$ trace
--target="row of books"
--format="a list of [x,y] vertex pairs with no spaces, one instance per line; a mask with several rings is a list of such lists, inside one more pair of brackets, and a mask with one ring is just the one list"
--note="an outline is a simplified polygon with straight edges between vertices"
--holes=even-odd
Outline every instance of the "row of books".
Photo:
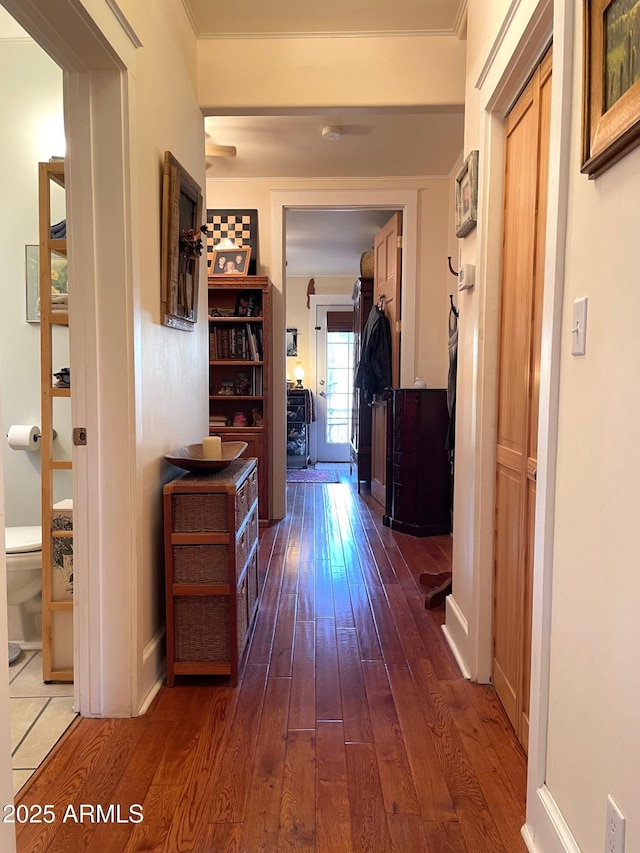
[[263,361],[262,327],[254,328],[249,324],[233,324],[222,327],[214,327],[210,332],[210,360],[238,360]]

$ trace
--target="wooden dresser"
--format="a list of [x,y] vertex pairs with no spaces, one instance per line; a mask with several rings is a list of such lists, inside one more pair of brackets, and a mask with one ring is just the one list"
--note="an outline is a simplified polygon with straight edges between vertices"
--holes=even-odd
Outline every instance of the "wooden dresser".
[[419,537],[450,533],[450,494],[451,482],[448,455],[445,445],[449,419],[445,389],[410,389],[392,389],[387,392],[387,461],[385,515],[382,522],[393,529]]
[[163,486],[165,559],[167,653],[167,686],[173,686],[175,674],[228,674],[233,685],[237,684],[239,670],[257,607],[259,594],[258,561],[258,483],[257,460],[253,458],[236,460],[220,472],[208,474],[184,474]]
[[[354,387],[353,392],[351,437],[350,446],[350,474],[355,466],[359,493],[361,482],[371,485],[371,450],[372,428],[372,409],[364,400],[364,392],[360,389]],[[353,321],[354,339],[354,372],[359,362],[361,351],[362,336],[373,302],[373,278],[360,277],[355,283],[352,295],[354,315]]]

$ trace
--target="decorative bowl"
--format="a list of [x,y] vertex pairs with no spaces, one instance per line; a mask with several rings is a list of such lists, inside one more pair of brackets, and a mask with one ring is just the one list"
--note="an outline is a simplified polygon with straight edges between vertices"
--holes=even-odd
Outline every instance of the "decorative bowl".
[[203,458],[203,449],[201,443],[192,444],[173,451],[164,456],[165,460],[176,466],[193,473],[202,472],[213,472],[221,470],[229,466],[231,462],[237,459],[247,448],[247,443],[242,441],[222,441],[221,446],[222,459],[218,460]]

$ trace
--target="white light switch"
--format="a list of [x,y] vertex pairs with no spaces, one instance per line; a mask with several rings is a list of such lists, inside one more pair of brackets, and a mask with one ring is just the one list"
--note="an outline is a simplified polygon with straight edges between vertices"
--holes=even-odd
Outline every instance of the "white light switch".
[[587,297],[585,297],[574,301],[572,317],[572,331],[571,329],[572,342],[571,355],[576,356],[585,355],[586,347]]

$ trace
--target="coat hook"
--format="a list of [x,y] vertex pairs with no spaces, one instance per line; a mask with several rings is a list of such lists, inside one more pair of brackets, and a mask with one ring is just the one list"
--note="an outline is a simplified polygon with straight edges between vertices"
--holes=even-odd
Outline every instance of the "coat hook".
[[448,263],[450,272],[456,277],[458,277],[459,273],[454,270],[452,266],[451,260],[451,256],[448,256]]
[[455,305],[453,299],[453,294],[449,294],[450,302],[450,308],[451,310],[454,314],[456,318],[460,315],[459,314],[458,310]]

